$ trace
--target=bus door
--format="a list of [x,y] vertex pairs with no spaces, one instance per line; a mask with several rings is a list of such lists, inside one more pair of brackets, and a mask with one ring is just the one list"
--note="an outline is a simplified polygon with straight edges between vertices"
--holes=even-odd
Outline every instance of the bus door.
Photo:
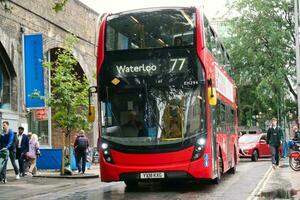
[[218,174],[217,165],[218,157],[217,152],[216,135],[216,107],[210,107],[210,117],[211,135],[211,145],[212,159],[213,173],[213,177],[216,177]]

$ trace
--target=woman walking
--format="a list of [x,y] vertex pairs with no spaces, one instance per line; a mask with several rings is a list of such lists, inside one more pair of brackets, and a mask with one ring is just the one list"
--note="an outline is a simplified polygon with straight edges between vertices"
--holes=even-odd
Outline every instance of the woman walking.
[[28,159],[29,159],[31,164],[29,169],[29,173],[32,175],[35,175],[37,171],[36,165],[36,161],[40,154],[39,151],[40,146],[39,148],[38,136],[36,134],[32,134],[29,143],[29,152],[27,154]]

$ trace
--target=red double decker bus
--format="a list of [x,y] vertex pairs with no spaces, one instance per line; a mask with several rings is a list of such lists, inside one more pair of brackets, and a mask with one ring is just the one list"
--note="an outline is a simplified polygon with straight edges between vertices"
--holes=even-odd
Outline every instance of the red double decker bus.
[[180,179],[211,179],[218,183],[222,174],[228,171],[235,172],[238,161],[238,148],[236,90],[234,82],[224,70],[224,66],[229,67],[228,57],[222,44],[204,16],[196,7],[171,7],[169,8],[148,8],[107,15],[102,19],[99,31],[97,66],[97,76],[99,108],[99,130],[101,180],[106,182],[115,181],[125,181],[126,185],[136,184],[141,181]]

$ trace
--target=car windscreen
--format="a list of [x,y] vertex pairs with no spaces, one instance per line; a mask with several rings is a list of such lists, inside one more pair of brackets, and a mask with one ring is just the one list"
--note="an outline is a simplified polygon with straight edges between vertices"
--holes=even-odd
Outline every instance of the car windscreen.
[[243,135],[243,136],[239,138],[239,143],[253,143],[258,142],[258,141],[260,137],[260,135]]

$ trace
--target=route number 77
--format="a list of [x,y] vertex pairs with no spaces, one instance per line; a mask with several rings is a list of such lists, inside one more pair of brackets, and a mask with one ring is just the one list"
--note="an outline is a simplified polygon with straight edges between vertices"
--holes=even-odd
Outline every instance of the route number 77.
[[173,72],[174,70],[177,71],[181,71],[183,67],[186,60],[186,58],[176,58],[174,59],[170,59],[170,60],[173,64],[171,69],[170,72]]

